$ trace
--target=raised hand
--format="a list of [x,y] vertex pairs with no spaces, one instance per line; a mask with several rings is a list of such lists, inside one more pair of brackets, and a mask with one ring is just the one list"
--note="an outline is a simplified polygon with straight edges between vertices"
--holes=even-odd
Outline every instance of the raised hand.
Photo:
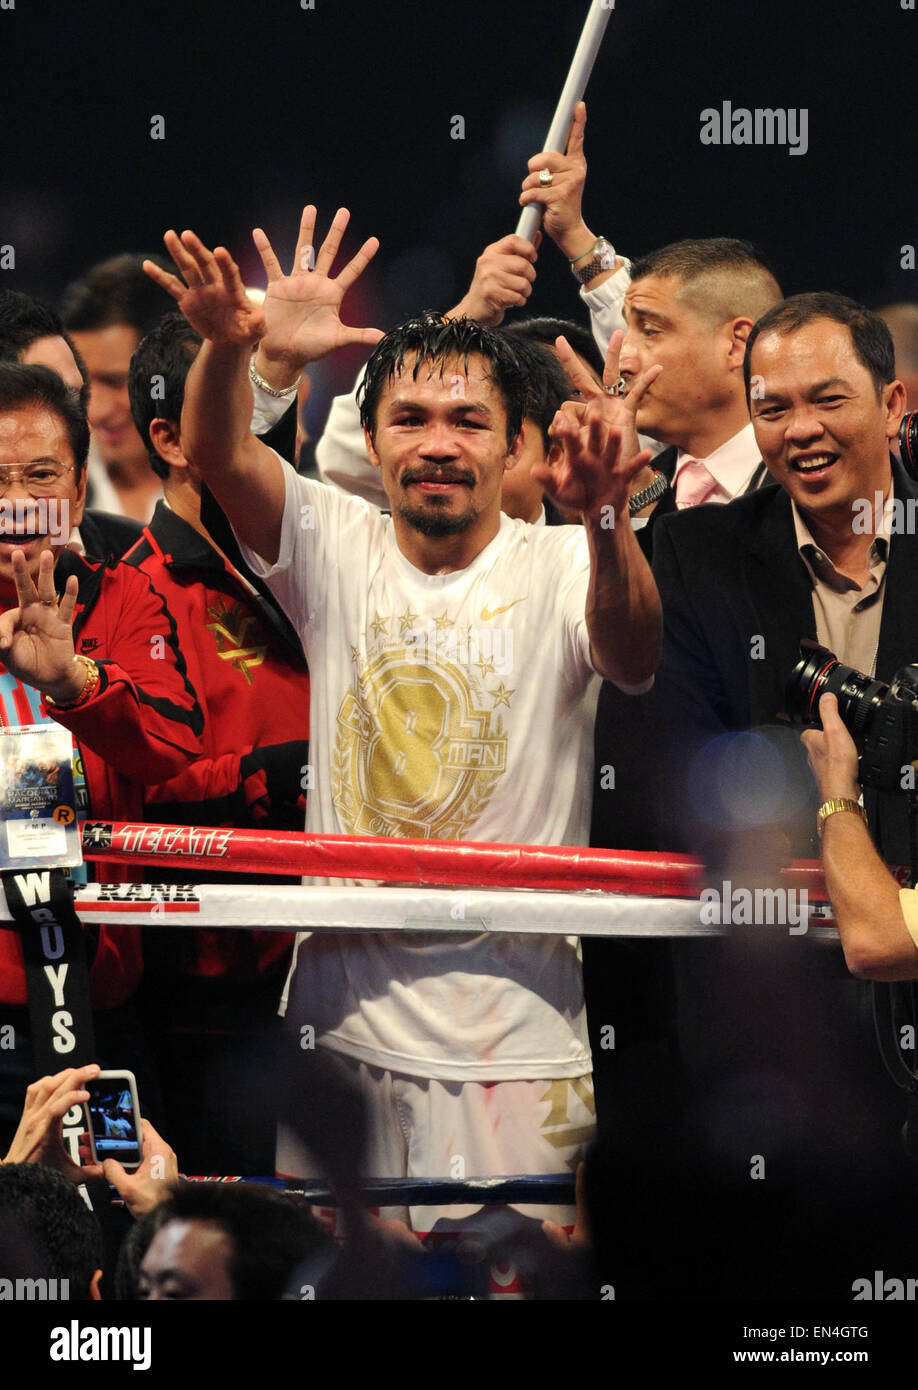
[[340,309],[344,296],[363,272],[380,246],[377,237],[369,238],[335,278],[330,274],[351,215],[346,208],[339,209],[317,254],[314,248],[316,207],[309,205],[303,209],[292,271],[286,277],[267,236],[261,228],[253,230],[253,239],[267,274],[268,282],[264,307],[266,331],[260,350],[270,360],[284,362],[299,370],[309,362],[320,358],[340,347],[351,344],[375,345],[384,335],[380,329],[351,327],[342,324]]
[[537,233],[534,243],[511,233],[486,247],[477,261],[473,279],[466,294],[460,302],[447,316],[451,318],[466,316],[488,326],[496,326],[501,323],[508,308],[524,306],[530,295],[536,275],[535,264],[541,233]]
[[[546,232],[568,258],[575,258],[588,250],[595,238],[584,223],[582,215],[582,199],[588,165],[583,152],[586,108],[582,101],[575,106],[565,154],[546,150],[533,156],[528,162],[529,174],[523,181],[519,202],[522,207],[536,202],[544,208],[543,225]],[[540,172],[546,168],[552,176],[549,185],[540,181]]]
[[806,730],[801,736],[822,801],[840,798],[858,799],[860,795],[859,776],[859,759],[856,745],[840,716],[836,696],[824,693],[819,700],[819,716],[823,728]]
[[183,232],[181,238],[171,229],[164,235],[164,244],[184,277],[184,281],[150,261],[143,261],[144,272],[170,295],[193,328],[204,338],[215,344],[255,345],[265,333],[264,310],[247,297],[236,263],[226,248],[218,247],[211,253],[191,230]]
[[70,577],[59,603],[56,596],[54,580],[54,555],[49,551],[42,552],[36,586],[31,577],[23,551],[16,549],[11,553],[19,606],[0,614],[0,660],[15,677],[37,688],[60,704],[70,704],[78,698],[86,682],[86,667],[75,659],[72,626],[79,584],[75,576]]
[[663,369],[658,363],[632,380],[624,398],[617,393],[619,357],[623,336],[619,330],[611,338],[603,373],[604,387],[600,387],[580,363],[564,337],[556,339],[557,352],[581,400],[565,402],[555,418],[549,433],[563,445],[562,459],[554,467],[534,466],[531,476],[564,511],[574,511],[611,529],[619,515],[628,520],[627,503],[635,478],[651,459],[651,451],[639,448],[635,418],[641,398]]
[[150,1121],[143,1117],[142,1122],[142,1149],[141,1162],[137,1169],[129,1172],[115,1159],[107,1158],[100,1164],[92,1163],[89,1134],[84,1132],[78,1140],[82,1167],[77,1170],[81,1180],[103,1176],[116,1190],[135,1219],[168,1199],[179,1177],[178,1160],[170,1145],[157,1132]]

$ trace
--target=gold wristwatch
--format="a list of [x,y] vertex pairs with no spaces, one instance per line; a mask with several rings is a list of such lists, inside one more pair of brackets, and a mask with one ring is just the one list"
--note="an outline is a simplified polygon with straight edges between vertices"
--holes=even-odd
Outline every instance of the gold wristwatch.
[[836,798],[827,800],[819,807],[817,815],[817,829],[821,838],[825,822],[829,816],[842,811],[852,812],[860,816],[866,826],[868,824],[866,812],[860,802],[852,798]]

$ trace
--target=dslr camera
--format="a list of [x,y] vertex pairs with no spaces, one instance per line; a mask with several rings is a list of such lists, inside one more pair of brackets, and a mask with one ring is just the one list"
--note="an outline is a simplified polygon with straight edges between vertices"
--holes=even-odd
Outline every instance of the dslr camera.
[[840,663],[833,652],[809,639],[800,639],[801,657],[788,678],[785,691],[786,711],[793,725],[821,727],[818,711],[820,697],[827,692],[836,696],[840,716],[856,745],[860,756],[860,780],[862,785],[888,791],[912,789],[903,777],[903,769],[918,758],[918,665],[909,665],[899,669],[889,686]]

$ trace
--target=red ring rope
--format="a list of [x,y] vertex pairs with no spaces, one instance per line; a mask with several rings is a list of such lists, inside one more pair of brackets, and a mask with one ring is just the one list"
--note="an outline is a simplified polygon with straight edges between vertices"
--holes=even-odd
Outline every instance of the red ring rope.
[[[369,879],[379,882],[578,891],[597,889],[658,897],[696,898],[706,880],[701,859],[683,854],[598,849],[578,846],[548,846],[330,835],[220,828],[163,826],[154,824],[85,822],[82,827],[85,859],[175,868],[182,867],[246,874],[267,873]],[[795,860],[782,874],[782,881],[825,901],[825,891],[819,861]]]

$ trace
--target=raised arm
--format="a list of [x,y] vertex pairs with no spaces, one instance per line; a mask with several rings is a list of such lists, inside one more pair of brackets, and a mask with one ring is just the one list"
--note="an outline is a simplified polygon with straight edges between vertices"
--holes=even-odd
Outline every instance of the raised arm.
[[[522,207],[537,203],[544,208],[543,225],[549,237],[555,242],[574,270],[579,270],[590,264],[598,237],[585,223],[582,212],[582,202],[587,170],[584,148],[586,105],[581,101],[575,107],[565,152],[543,151],[533,156],[528,162],[530,172],[523,182],[519,202]],[[595,290],[626,264],[621,257],[616,257],[612,263],[589,280],[589,290]]]
[[818,706],[823,730],[807,730],[802,735],[822,803],[840,799],[850,803],[850,809],[837,810],[823,821],[822,858],[827,889],[835,914],[847,966],[856,976],[881,981],[918,979],[918,947],[907,926],[903,906],[913,895],[901,899],[899,886],[877,853],[864,820],[855,810],[860,795],[857,749],[840,717],[835,696],[823,695]]
[[50,551],[42,554],[37,582],[30,577],[22,551],[15,550],[12,559],[19,604],[0,615],[0,658],[10,673],[45,694],[49,714],[75,734],[80,742],[114,765],[121,774],[139,782],[170,778],[201,754],[202,714],[179,652],[173,622],[164,602],[145,576],[125,565],[108,572],[91,618],[103,636],[97,660],[75,655],[72,629],[78,593],[77,578],[71,574],[59,602],[56,594],[54,566]]
[[277,557],[285,496],[283,467],[279,459],[251,433],[252,393],[247,370],[252,350],[264,334],[264,311],[247,298],[236,264],[225,247],[210,252],[193,232],[185,231],[180,238],[172,230],[163,238],[186,283],[149,262],[143,263],[146,272],[171,294],[190,324],[205,340],[186,380],[181,426],[184,455],[198,468],[243,542],[272,563]]
[[[579,511],[588,539],[591,561],[586,617],[594,668],[623,689],[646,687],[659,660],[662,626],[661,606],[653,577],[630,524],[628,501],[634,479],[650,458],[649,450],[638,451],[634,414],[644,392],[662,369],[654,366],[633,381],[626,399],[608,394],[580,367],[565,339],[556,342],[565,367],[583,399],[564,403],[550,431],[563,447],[564,453],[558,467],[533,467],[532,477],[561,509]],[[607,386],[618,377],[619,336],[611,344],[604,375]]]
[[[169,231],[164,240],[186,283],[146,261],[146,272],[174,297],[183,314],[206,341],[187,378],[182,419],[183,449],[215,494],[242,542],[271,564],[278,558],[285,497],[284,469],[277,456],[250,433],[252,401],[248,372],[250,354],[265,334],[265,312],[246,297],[237,265],[224,247],[210,252],[192,232],[185,231],[181,238]],[[372,237],[334,279],[329,275],[350,215],[341,208],[313,263],[314,206],[303,211],[292,273],[285,277],[265,232],[258,228],[252,235],[268,275],[267,299],[271,301],[273,352],[293,363],[306,364],[348,343],[375,343],[382,335],[377,329],[348,328],[340,322],[340,302],[377,250],[378,242]]]
[[533,243],[512,233],[486,246],[476,262],[473,278],[462,300],[446,314],[448,318],[467,317],[492,327],[501,324],[508,309],[525,306],[530,296],[536,275],[535,264],[542,233],[538,233]]

